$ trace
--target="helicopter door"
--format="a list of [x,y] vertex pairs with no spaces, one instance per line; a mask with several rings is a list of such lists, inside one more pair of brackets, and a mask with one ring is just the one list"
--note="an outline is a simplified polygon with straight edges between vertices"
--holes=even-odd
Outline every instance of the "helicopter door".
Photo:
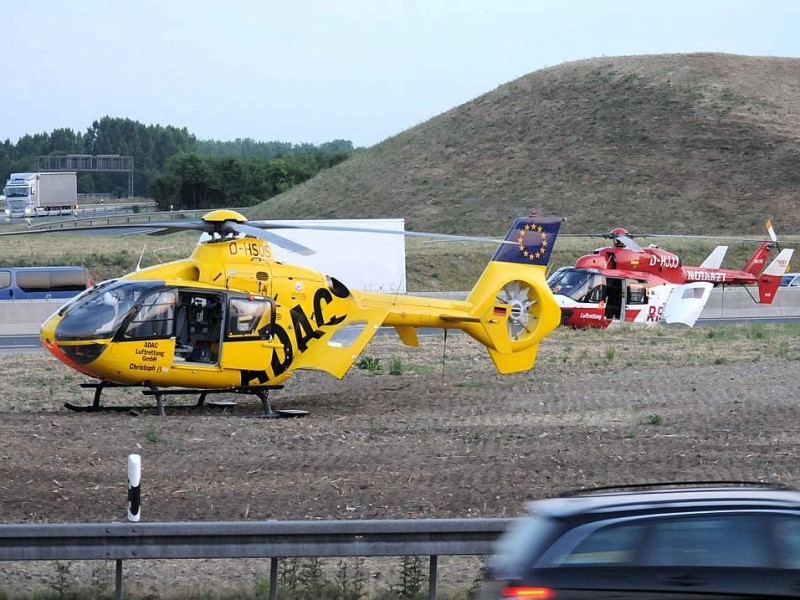
[[607,292],[604,316],[608,319],[618,320],[623,319],[624,321],[626,298],[626,280],[621,278],[607,277]]
[[212,365],[219,362],[223,320],[223,300],[221,294],[190,290],[180,290],[178,294],[178,300],[175,312],[175,351],[174,364],[178,365],[185,362]]
[[[134,314],[127,323],[121,341],[163,339],[170,338],[173,334],[173,321],[176,302],[176,291],[168,289],[156,292],[147,296]],[[125,312],[118,306],[120,302],[116,301],[115,312]]]
[[131,308],[130,303],[126,309],[125,304],[133,299],[121,295],[125,291],[131,291],[129,288],[115,290],[114,294],[109,293],[109,299],[105,306],[112,307],[112,316],[128,320],[114,339],[120,343],[116,349],[116,357],[129,362],[131,370],[142,371],[158,371],[168,367],[173,358],[174,341],[173,336],[175,307],[178,295],[174,289],[161,289],[146,296],[130,318],[124,316]]
[[276,314],[274,301],[270,298],[232,295],[227,300],[227,316],[225,324],[224,350],[222,356],[222,367],[252,371],[265,371],[272,360],[273,348],[270,342]]

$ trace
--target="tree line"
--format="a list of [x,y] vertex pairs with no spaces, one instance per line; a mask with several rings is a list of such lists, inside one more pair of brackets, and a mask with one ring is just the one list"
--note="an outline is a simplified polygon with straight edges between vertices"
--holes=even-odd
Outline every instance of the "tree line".
[[[348,140],[336,140],[320,145],[279,142],[259,142],[248,138],[231,141],[199,140],[185,128],[156,125],[146,125],[130,119],[106,117],[92,123],[86,132],[76,132],[68,128],[56,129],[49,133],[27,134],[14,143],[7,139],[0,146],[0,176],[5,183],[10,173],[34,171],[36,156],[63,156],[71,154],[132,156],[134,160],[133,195],[154,198],[161,209],[187,209],[250,205],[259,203],[300,183],[352,156],[357,151]],[[78,193],[108,193],[116,197],[125,197],[128,191],[127,174],[79,172],[78,177]]]

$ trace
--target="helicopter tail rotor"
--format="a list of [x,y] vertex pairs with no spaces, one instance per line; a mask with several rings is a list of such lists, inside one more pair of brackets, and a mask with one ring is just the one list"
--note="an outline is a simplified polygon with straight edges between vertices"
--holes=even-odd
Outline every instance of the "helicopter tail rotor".
[[464,331],[486,346],[495,366],[501,374],[529,370],[534,364],[539,342],[560,324],[560,309],[546,281],[546,266],[562,220],[540,219],[532,216],[518,219],[486,268],[466,300],[473,305],[470,312],[475,318],[473,322],[463,324]]
[[767,220],[765,224],[768,234],[770,238],[775,245],[778,243],[777,236],[771,222],[771,220]]
[[532,312],[539,300],[533,291],[533,287],[521,281],[516,280],[508,282],[500,291],[497,298],[500,302],[510,305],[507,324],[509,339],[513,341],[520,341],[533,333],[531,325],[537,317]]

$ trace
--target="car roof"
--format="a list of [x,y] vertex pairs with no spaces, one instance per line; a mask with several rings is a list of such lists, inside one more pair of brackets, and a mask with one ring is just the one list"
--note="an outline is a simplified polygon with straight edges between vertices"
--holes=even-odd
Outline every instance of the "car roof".
[[655,509],[662,510],[666,508],[685,509],[696,507],[739,507],[752,506],[793,509],[800,509],[800,491],[783,488],[765,488],[722,486],[705,486],[701,487],[677,487],[665,489],[655,489],[591,493],[558,497],[533,501],[526,504],[526,509],[530,513],[555,517],[568,517],[582,514],[616,512],[649,512]]

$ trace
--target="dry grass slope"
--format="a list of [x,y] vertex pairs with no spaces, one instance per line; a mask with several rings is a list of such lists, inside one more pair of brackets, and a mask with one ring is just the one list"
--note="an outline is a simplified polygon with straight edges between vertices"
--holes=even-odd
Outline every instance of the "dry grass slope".
[[504,233],[508,220],[533,208],[567,217],[566,232],[595,232],[622,225],[629,229],[677,233],[760,233],[764,219],[771,216],[785,233],[800,231],[800,209],[795,201],[800,175],[800,59],[710,54],[681,54],[599,58],[569,63],[531,73],[382,142],[333,169],[259,207],[258,217],[406,217],[410,229],[489,234]]

